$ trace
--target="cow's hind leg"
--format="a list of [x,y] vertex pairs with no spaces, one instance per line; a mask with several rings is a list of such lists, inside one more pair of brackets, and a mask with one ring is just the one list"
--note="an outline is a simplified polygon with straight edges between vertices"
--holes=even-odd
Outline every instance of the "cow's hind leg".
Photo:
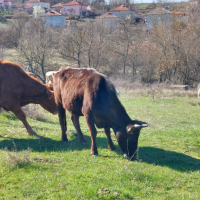
[[11,110],[18,118],[19,120],[23,122],[24,126],[25,126],[27,131],[29,135],[34,135],[38,137],[39,137],[35,131],[33,131],[31,127],[28,123],[26,119],[26,115],[25,114],[22,110],[21,107],[17,107],[17,105],[15,108]]
[[104,128],[105,132],[105,133],[107,137],[108,146],[111,151],[115,151],[116,149],[116,147],[115,147],[111,138],[111,135],[110,128]]
[[76,130],[78,134],[79,140],[82,144],[87,144],[87,143],[80,128],[79,117],[80,116],[75,115],[70,117],[72,118],[71,119]]
[[61,126],[62,136],[62,141],[64,142],[68,141],[66,133],[67,128],[66,117],[66,112],[64,108],[63,109],[62,105],[60,105],[56,108],[58,108],[58,112],[59,120]]
[[96,139],[97,131],[94,124],[94,120],[92,115],[91,114],[87,114],[83,116],[85,116],[85,119],[89,128],[90,133],[91,137],[91,155],[98,155],[98,153],[96,143]]

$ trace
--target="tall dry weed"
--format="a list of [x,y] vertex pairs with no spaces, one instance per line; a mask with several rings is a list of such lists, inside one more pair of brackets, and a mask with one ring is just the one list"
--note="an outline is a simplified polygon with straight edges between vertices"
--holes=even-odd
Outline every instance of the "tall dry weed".
[[44,108],[43,110],[39,105],[33,104],[29,104],[29,105],[22,107],[22,109],[27,117],[29,117],[35,120],[48,121],[49,121],[48,116],[47,118],[44,112]]
[[17,147],[15,143],[13,141],[13,146],[14,146],[12,150],[10,152],[6,146],[5,150],[4,161],[3,161],[6,166],[10,169],[11,169],[16,166],[22,166],[29,162],[30,162],[29,158],[28,158],[30,154],[32,151],[31,147],[26,150],[20,151],[20,153],[17,149]]

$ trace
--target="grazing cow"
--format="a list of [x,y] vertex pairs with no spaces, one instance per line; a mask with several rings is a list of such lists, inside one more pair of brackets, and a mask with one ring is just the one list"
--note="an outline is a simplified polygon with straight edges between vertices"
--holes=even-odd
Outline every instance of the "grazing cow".
[[53,79],[54,75],[58,72],[56,71],[49,71],[48,73],[47,71],[45,75],[46,79],[46,84],[51,83],[49,84],[53,83]]
[[47,85],[45,85],[40,82],[35,78],[33,78],[29,75],[18,65],[14,63],[4,60],[0,60],[0,106],[7,111],[12,111],[23,123],[26,128],[29,135],[37,135],[32,129],[28,123],[25,115],[21,108],[21,107],[26,105],[30,103],[39,104],[46,110],[53,114],[57,114],[57,109],[54,98],[54,93],[49,89]]
[[78,134],[81,143],[87,143],[80,128],[79,121],[79,116],[84,116],[90,131],[91,137],[91,155],[97,155],[98,153],[96,143],[96,138],[97,132],[95,125],[99,128],[104,128],[105,132],[107,136],[108,146],[110,150],[116,150],[110,135],[110,127],[114,130],[119,146],[126,158],[131,159],[135,158],[137,149],[138,139],[141,128],[146,127],[148,123],[140,121],[131,120],[126,111],[120,102],[117,96],[116,91],[112,83],[108,79],[107,77],[93,69],[64,68],[54,75],[53,84],[55,99],[58,109],[58,114],[62,132],[62,141],[68,141],[66,133],[66,117],[65,108],[69,111],[72,116],[72,121]]

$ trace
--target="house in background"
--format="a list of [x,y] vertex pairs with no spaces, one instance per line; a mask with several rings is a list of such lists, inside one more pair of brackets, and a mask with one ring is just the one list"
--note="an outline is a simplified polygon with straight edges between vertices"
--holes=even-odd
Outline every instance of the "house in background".
[[33,6],[24,6],[23,9],[23,11],[27,12],[31,14],[33,13]]
[[77,0],[75,0],[70,2],[62,5],[64,6],[61,9],[61,14],[71,16],[78,16],[78,17],[82,15],[86,16],[87,14],[87,5],[84,4],[76,1]]
[[96,22],[99,24],[102,24],[106,26],[110,29],[115,29],[119,27],[119,21],[120,19],[116,16],[112,14],[109,12],[107,13],[106,13],[96,18]]
[[52,10],[48,12],[43,15],[40,16],[44,23],[48,26],[56,26],[54,27],[66,26],[66,17],[57,12],[53,10]]
[[25,6],[23,7],[27,7],[32,6],[32,7],[36,6],[40,6],[46,11],[50,10],[50,3],[44,0],[30,0],[28,1],[27,1]]
[[12,2],[9,0],[0,0],[0,8],[7,9],[12,9]]
[[135,20],[135,10],[132,9],[125,5],[120,5],[122,6],[119,6],[111,10],[110,13],[118,17],[119,18],[126,20],[124,19],[130,19],[133,23]]
[[186,12],[174,10],[173,12],[172,10],[173,16],[173,20],[181,22],[187,22],[188,20],[188,14]]
[[154,25],[155,25],[161,22],[164,23],[171,23],[172,21],[172,17],[173,13],[172,12],[167,10],[163,8],[157,8],[153,10],[147,14],[147,20],[146,18],[147,27],[148,29],[152,29]]
[[61,12],[61,8],[62,8],[64,3],[62,2],[59,3],[51,6],[52,11],[53,10],[55,10],[55,11],[60,13]]

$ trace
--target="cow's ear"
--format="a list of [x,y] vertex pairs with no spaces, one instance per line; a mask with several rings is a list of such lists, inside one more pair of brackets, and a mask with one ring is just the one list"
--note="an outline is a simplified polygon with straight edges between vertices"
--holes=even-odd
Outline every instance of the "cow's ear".
[[60,79],[65,80],[66,79],[65,72],[62,72],[59,76]]
[[126,128],[128,134],[131,134],[133,129],[135,128],[134,125],[128,125]]
[[47,89],[46,92],[47,95],[50,100],[52,98],[54,93],[49,90],[51,89]]

